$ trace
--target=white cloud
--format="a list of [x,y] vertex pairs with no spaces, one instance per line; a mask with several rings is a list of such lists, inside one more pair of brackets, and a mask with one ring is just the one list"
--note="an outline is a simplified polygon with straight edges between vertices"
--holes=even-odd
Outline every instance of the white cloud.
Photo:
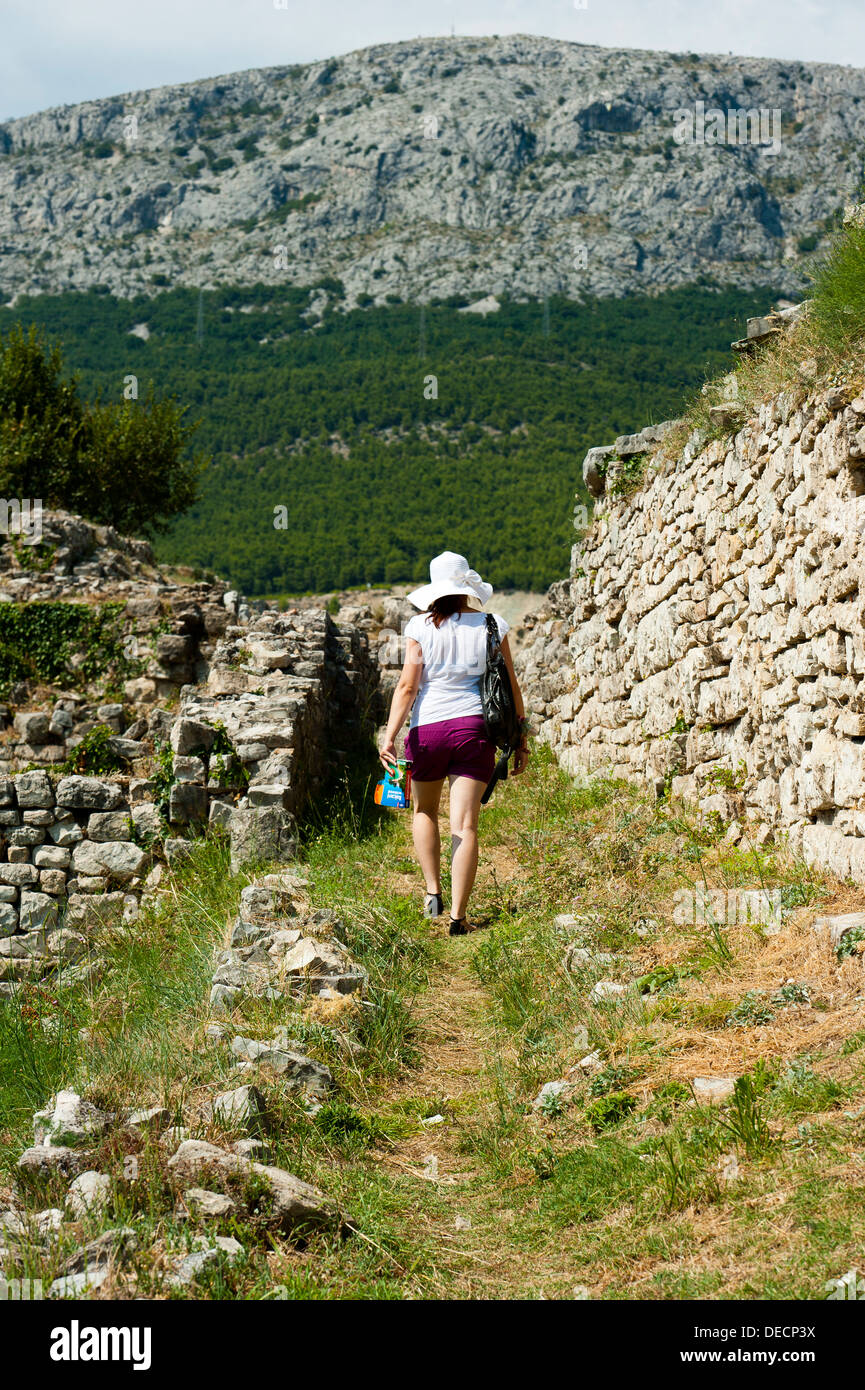
[[526,32],[615,47],[744,54],[865,65],[865,29],[861,16],[861,0],[713,0],[589,0],[587,9],[576,9],[573,0],[440,0],[434,5],[427,0],[334,0],[317,5],[309,0],[290,0],[286,10],[275,9],[274,0],[141,0],[136,4],[105,0],[4,0],[3,45],[0,54],[0,119],[50,106],[257,66],[308,61],[375,44],[431,33],[474,35]]

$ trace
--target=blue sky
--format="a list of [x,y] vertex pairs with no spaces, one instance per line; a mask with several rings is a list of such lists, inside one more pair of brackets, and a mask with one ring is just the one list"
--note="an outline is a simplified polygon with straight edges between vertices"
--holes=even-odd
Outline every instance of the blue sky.
[[0,50],[0,120],[46,107],[259,66],[319,59],[365,46],[425,34],[487,35],[526,32],[615,47],[655,48],[674,51],[725,52],[865,66],[865,21],[862,0],[586,0],[530,0],[309,0],[288,0],[285,10],[271,0],[100,0],[0,0],[2,43]]

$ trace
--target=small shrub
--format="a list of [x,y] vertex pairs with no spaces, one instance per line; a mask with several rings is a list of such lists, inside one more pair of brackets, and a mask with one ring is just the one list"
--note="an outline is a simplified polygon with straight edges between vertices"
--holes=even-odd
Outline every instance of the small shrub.
[[586,1107],[585,1115],[588,1122],[597,1133],[620,1124],[637,1106],[637,1099],[628,1092],[619,1091],[598,1098]]
[[843,934],[836,950],[837,959],[841,960],[859,953],[857,949],[858,945],[865,940],[865,927],[856,927]]
[[61,767],[61,771],[66,774],[91,775],[103,775],[122,770],[126,766],[126,762],[112,747],[113,730],[108,725],[96,725],[71,752]]
[[363,1115],[345,1100],[337,1099],[324,1104],[315,1117],[315,1125],[325,1140],[349,1154],[359,1153],[386,1138],[386,1129],[373,1117]]
[[789,1004],[799,1003],[810,1004],[810,991],[808,985],[789,982],[780,987],[771,997],[771,1003],[779,1007],[783,1007]]
[[613,1064],[609,1064],[593,1077],[589,1089],[590,1093],[594,1098],[606,1095],[615,1089],[621,1090],[632,1082],[639,1074],[637,1070],[627,1065],[618,1066]]
[[772,1140],[767,1120],[763,1114],[759,1083],[752,1076],[746,1075],[736,1080],[729,1116],[719,1121],[720,1126],[728,1132],[749,1157],[759,1157],[771,1146]]
[[775,1013],[762,999],[759,991],[748,991],[743,997],[739,1003],[728,1015],[726,1019],[726,1025],[730,1027],[750,1027],[768,1024],[774,1019]]

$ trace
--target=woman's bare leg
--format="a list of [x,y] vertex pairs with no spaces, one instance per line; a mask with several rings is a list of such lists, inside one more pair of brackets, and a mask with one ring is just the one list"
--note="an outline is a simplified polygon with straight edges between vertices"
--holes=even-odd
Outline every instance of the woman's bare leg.
[[436,781],[420,782],[413,780],[411,785],[413,808],[412,834],[415,850],[424,876],[426,892],[441,894],[441,846],[438,813],[444,778]]
[[478,863],[478,822],[481,798],[485,789],[485,782],[465,776],[458,776],[450,780],[450,823],[452,846],[452,892],[451,915],[453,919],[460,919],[466,915],[469,897],[475,881]]

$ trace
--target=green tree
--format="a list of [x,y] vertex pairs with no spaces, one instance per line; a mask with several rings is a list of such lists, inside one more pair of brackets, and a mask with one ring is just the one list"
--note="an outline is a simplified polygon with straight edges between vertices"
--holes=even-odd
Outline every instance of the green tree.
[[26,331],[15,323],[5,338],[0,338],[0,492],[4,497],[39,498],[46,507],[63,508],[129,532],[146,534],[165,529],[169,521],[194,503],[204,459],[190,456],[186,450],[195,427],[184,422],[185,413],[173,399],[156,400],[152,386],[144,401],[84,405],[79,398],[76,377],[64,378],[60,348],[47,342],[34,325]]
[[0,339],[0,490],[4,497],[54,498],[66,492],[75,473],[75,462],[85,428],[84,408],[78,398],[75,379],[63,380],[60,349],[55,346],[45,348],[40,334],[33,326],[25,333],[21,325],[15,324],[4,341]]
[[68,490],[66,505],[128,533],[150,533],[167,529],[168,521],[191,506],[197,497],[199,476],[204,465],[202,458],[185,456],[186,446],[195,427],[184,424],[184,413],[172,399],[157,401],[151,388],[145,402],[125,401],[121,404],[98,405],[88,413],[86,438],[80,459],[78,483]]

